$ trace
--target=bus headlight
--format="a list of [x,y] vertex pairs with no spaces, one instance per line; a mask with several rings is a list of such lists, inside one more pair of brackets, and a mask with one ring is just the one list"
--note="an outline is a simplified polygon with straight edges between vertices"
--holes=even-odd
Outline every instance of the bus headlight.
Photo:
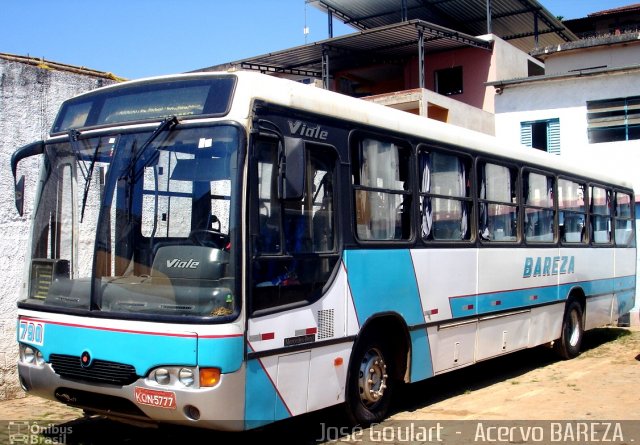
[[154,375],[154,379],[158,384],[162,385],[166,385],[170,383],[170,371],[164,368],[160,368],[155,370]]
[[193,386],[194,382],[195,382],[194,373],[192,369],[186,368],[181,368],[178,375],[179,379],[180,382],[184,385],[188,387]]
[[22,362],[26,364],[33,365],[41,366],[45,363],[43,355],[39,350],[31,346],[21,344],[19,348],[20,352],[20,358]]

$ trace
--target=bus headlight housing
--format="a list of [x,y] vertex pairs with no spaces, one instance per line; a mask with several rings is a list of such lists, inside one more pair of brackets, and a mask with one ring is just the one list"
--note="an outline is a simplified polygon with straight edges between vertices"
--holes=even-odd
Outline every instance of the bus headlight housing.
[[195,381],[194,375],[194,371],[192,369],[188,368],[181,368],[178,375],[179,381],[184,385],[188,387],[194,386],[193,385]]
[[174,366],[162,366],[151,371],[147,376],[147,382],[153,386],[157,386],[172,387],[176,389],[183,387],[195,389],[202,388],[211,388],[217,386],[221,380],[221,368],[215,368],[182,367]]
[[166,385],[170,383],[170,371],[164,368],[159,368],[154,371],[153,376],[154,380],[159,384],[162,385]]
[[40,350],[31,346],[23,344],[20,344],[19,350],[20,354],[20,358],[21,362],[26,364],[40,366],[44,365],[45,361],[43,355]]

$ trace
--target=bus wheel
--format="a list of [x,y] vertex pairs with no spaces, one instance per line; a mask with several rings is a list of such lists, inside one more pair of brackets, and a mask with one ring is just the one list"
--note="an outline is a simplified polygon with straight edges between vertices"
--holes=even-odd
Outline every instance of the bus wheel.
[[555,351],[564,359],[570,359],[579,355],[584,332],[583,323],[583,311],[581,305],[576,301],[572,301],[566,308],[563,320],[561,336],[554,344]]
[[357,345],[353,353],[348,376],[346,398],[348,413],[354,422],[363,426],[382,421],[386,417],[391,399],[391,395],[394,385],[392,369],[394,365],[391,360],[390,349],[386,343],[378,340],[363,338]]

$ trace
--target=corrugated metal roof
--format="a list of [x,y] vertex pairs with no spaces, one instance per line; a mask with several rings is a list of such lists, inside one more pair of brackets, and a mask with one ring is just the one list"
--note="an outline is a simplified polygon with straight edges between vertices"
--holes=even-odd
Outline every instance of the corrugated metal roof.
[[[321,77],[323,52],[328,51],[331,69],[333,71],[351,67],[361,59],[369,64],[378,62],[382,63],[400,60],[417,55],[419,30],[423,32],[425,53],[441,51],[471,46],[489,50],[491,46],[489,42],[460,32],[419,20],[412,20],[407,22],[392,24],[306,45],[236,61],[225,65],[270,72],[279,72]],[[203,69],[199,71],[211,71],[221,68],[217,66]]]
[[538,46],[542,47],[577,40],[576,36],[539,3],[535,0],[304,0],[309,4],[333,14],[340,19],[362,30],[385,26],[402,21],[402,2],[406,3],[407,20],[418,19],[459,31],[463,33],[476,36],[489,33],[487,22],[487,5],[491,7],[491,32],[527,53],[536,48],[535,34],[538,34]]

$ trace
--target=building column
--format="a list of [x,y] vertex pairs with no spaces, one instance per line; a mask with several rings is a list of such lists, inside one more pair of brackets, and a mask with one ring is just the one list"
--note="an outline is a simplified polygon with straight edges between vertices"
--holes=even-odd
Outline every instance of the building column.
[[425,87],[425,58],[424,37],[424,33],[422,29],[418,29],[418,68],[419,84],[419,88],[424,89]]
[[323,89],[329,90],[330,88],[329,60],[329,48],[324,48],[322,52],[322,75]]

